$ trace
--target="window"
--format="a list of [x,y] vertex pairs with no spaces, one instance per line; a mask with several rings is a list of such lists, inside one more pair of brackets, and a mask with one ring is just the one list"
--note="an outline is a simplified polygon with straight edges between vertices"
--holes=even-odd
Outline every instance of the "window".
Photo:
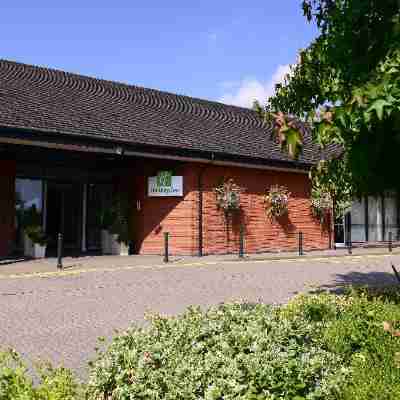
[[40,216],[42,214],[43,204],[43,185],[41,180],[19,179],[18,177],[16,180],[16,233],[17,231],[16,240],[17,248],[22,248],[23,242],[23,236],[22,225],[24,213],[25,211],[35,207]]
[[365,216],[365,200],[363,199],[360,201],[354,202],[351,209],[351,240],[354,242],[360,242],[366,240],[365,229],[365,223],[366,225]]
[[384,208],[385,210],[384,215],[385,235],[384,240],[389,240],[389,232],[392,232],[392,238],[394,241],[398,237],[397,214],[397,200],[395,195],[386,195],[384,201]]

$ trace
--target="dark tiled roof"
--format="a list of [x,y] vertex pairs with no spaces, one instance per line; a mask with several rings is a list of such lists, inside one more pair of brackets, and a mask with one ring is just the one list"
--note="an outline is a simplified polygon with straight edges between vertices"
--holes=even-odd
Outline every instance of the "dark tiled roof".
[[[125,141],[137,145],[156,146],[168,149],[181,149],[191,151],[205,151],[251,159],[262,159],[270,161],[283,162],[291,160],[270,137],[270,128],[263,125],[252,110],[130,85],[86,77],[60,71],[17,63],[0,59],[0,127],[10,127],[49,131],[60,134],[78,135],[111,140]],[[319,149],[311,143],[311,138],[307,135],[303,152],[297,164],[314,163],[320,156]]]

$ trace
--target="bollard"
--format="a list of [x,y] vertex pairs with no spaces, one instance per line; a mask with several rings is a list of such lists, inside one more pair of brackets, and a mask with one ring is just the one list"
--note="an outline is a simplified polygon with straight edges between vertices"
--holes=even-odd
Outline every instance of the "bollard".
[[298,235],[298,252],[299,256],[300,256],[304,255],[303,248],[303,233],[300,231]]
[[244,229],[243,225],[240,225],[240,229],[239,244],[239,258],[242,259],[244,258]]
[[164,234],[164,262],[167,263],[169,262],[169,234],[170,233],[166,232]]
[[62,269],[63,267],[62,260],[63,240],[63,236],[60,232],[58,235],[57,250],[57,267],[58,269]]
[[349,229],[348,234],[348,254],[350,254],[351,256],[352,252],[352,244],[351,233],[351,229]]
[[392,246],[393,248],[392,243],[392,232],[389,232],[389,237],[388,248],[389,252],[392,252]]

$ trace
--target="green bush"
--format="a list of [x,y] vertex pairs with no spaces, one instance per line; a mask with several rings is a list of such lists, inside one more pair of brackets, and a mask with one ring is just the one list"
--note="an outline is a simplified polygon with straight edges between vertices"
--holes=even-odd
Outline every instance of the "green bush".
[[84,388],[75,381],[71,372],[62,368],[54,369],[48,365],[40,367],[38,383],[34,384],[20,358],[13,352],[0,353],[0,400],[70,400],[84,398],[88,400],[126,400],[130,399],[173,400],[230,400],[318,399],[337,400],[392,400],[400,398],[400,294],[392,290],[356,290],[342,297],[324,293],[298,296],[285,306],[273,307],[260,304],[237,303],[221,305],[204,312],[197,308],[190,308],[182,316],[171,318],[154,315],[148,328],[133,328],[114,338],[109,347],[98,355],[91,367],[88,381]]
[[400,291],[396,288],[374,289],[365,289],[361,288],[352,290],[347,296],[337,296],[326,294],[321,294],[310,296],[299,296],[282,309],[284,314],[289,317],[301,312],[308,319],[312,321],[321,316],[325,323],[322,336],[318,339],[322,348],[341,357],[344,365],[350,370],[347,378],[337,394],[337,400],[394,400],[400,398]]
[[115,338],[108,349],[94,364],[88,384],[89,399],[107,398],[118,399],[205,399],[209,400],[226,399],[324,399],[333,398],[338,386],[346,374],[341,368],[342,357],[321,348],[314,338],[321,336],[322,324],[311,324],[303,317],[282,318],[279,310],[263,305],[227,304],[203,312],[199,309],[191,308],[182,316],[175,318],[164,318],[154,315],[150,329],[134,328]]
[[37,384],[34,384],[32,379],[25,364],[19,356],[13,351],[0,352],[0,400],[74,400],[83,399],[84,392],[83,387],[76,382],[71,372],[64,368],[53,368],[49,365],[41,364],[38,368],[39,379]]
[[352,373],[341,394],[340,399],[351,400],[394,400],[400,398],[400,310],[398,303],[399,297],[397,293],[390,292],[378,297],[373,297],[367,291],[360,294],[353,294],[351,306],[328,326],[323,335],[323,344],[331,351],[342,356],[346,364],[350,365]]

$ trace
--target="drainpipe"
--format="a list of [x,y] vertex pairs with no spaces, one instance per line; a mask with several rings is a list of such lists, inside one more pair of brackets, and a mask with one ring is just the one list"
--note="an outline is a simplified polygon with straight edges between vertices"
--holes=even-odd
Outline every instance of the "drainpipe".
[[204,173],[208,167],[208,166],[212,164],[214,160],[214,153],[212,153],[211,156],[211,160],[209,164],[201,168],[201,169],[198,176],[198,256],[201,257],[203,256],[203,177]]

